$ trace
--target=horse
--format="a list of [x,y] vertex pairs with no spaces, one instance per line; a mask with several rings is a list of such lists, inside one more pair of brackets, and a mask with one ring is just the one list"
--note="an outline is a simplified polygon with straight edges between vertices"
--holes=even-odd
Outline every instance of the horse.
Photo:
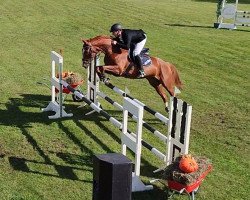
[[[96,66],[97,73],[101,81],[107,80],[105,77],[105,73],[110,74],[116,76],[128,78],[132,79],[136,79],[139,73],[138,68],[131,64],[129,57],[129,51],[116,46],[111,44],[112,38],[113,37],[102,35],[93,38],[87,39],[81,39],[83,43],[82,54],[82,67],[87,68],[91,62],[95,57],[101,53],[105,54],[104,55],[104,65],[100,66]],[[144,66],[145,77],[148,81],[151,86],[155,88],[156,92],[160,95],[165,105],[165,109],[168,113],[168,101],[166,93],[164,89],[165,88],[171,96],[175,96],[175,87],[181,90],[183,86],[176,68],[172,63],[166,62],[159,58],[150,56],[152,63],[148,66]]]

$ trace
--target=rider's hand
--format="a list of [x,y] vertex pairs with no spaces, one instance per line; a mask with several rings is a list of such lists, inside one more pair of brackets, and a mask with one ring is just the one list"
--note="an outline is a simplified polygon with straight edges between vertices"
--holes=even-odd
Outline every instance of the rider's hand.
[[117,43],[117,41],[113,40],[112,40],[111,44],[114,45],[118,44]]

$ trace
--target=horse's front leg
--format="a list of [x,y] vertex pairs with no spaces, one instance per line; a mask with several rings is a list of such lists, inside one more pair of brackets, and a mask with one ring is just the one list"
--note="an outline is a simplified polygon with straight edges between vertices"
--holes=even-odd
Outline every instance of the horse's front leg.
[[103,66],[96,66],[96,71],[98,76],[100,80],[100,81],[104,81],[105,77],[106,79],[104,71]]
[[97,66],[97,73],[101,81],[104,81],[106,78],[105,73],[114,75],[115,76],[120,76],[122,75],[122,71],[118,65],[105,65],[103,66]]

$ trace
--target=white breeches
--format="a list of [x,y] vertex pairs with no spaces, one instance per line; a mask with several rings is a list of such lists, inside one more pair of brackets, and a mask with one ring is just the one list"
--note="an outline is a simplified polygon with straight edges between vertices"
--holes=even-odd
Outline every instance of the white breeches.
[[[134,57],[140,54],[145,44],[147,39],[146,35],[145,34],[145,39],[135,45],[135,47],[133,51],[133,57]],[[129,54],[130,56],[130,51]]]

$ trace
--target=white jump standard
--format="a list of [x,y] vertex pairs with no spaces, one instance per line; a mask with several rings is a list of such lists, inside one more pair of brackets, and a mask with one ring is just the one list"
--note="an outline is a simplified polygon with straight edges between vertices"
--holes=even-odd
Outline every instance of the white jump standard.
[[[42,109],[42,111],[54,111],[55,113],[55,115],[49,116],[49,119],[53,119],[65,117],[71,117],[74,115],[70,113],[69,114],[64,110],[63,103],[63,96],[62,98],[63,92],[62,80],[63,62],[63,57],[59,54],[54,51],[51,51],[51,101],[47,107]],[[59,80],[56,76],[56,67],[58,67]],[[58,97],[58,102],[56,99],[56,88],[59,92]]]
[[[135,153],[135,164],[134,171],[132,174],[132,191],[142,191],[149,190],[153,189],[153,186],[151,185],[146,186],[140,179],[140,170],[141,156],[142,142],[141,144],[142,136],[142,125],[143,111],[143,107],[139,104],[125,96],[124,100],[123,109],[124,107],[123,114],[123,125],[121,138],[122,144],[122,154],[126,156],[127,147]],[[130,113],[134,116],[136,116],[137,128],[135,137],[131,135],[128,131],[128,113]]]
[[[125,156],[127,147],[135,153],[135,169],[132,176],[132,191],[142,191],[149,190],[153,188],[151,185],[145,185],[140,179],[141,149],[144,144],[142,138],[143,111],[143,107],[141,105],[127,97],[125,97],[123,107],[123,126],[121,139],[122,143],[122,152]],[[157,150],[155,153],[153,148],[151,150],[157,157],[169,164],[181,153],[188,154],[190,122],[191,118],[185,114],[188,112],[191,114],[190,111],[191,107],[184,102],[178,102],[177,98],[172,97],[170,104],[170,111],[172,115],[171,120],[175,124],[169,123],[168,132],[168,139],[167,143],[166,156],[162,155],[162,153]],[[136,117],[137,126],[136,135],[132,134],[127,128],[128,124],[128,119],[129,113]]]
[[216,23],[213,25],[217,28],[233,29],[237,29],[237,26],[244,26],[249,27],[250,25],[250,11],[243,11],[237,10],[238,8],[238,0],[235,0],[235,3],[228,3],[226,2],[228,1],[224,0],[221,3],[220,8],[218,8],[217,13],[218,18]]

